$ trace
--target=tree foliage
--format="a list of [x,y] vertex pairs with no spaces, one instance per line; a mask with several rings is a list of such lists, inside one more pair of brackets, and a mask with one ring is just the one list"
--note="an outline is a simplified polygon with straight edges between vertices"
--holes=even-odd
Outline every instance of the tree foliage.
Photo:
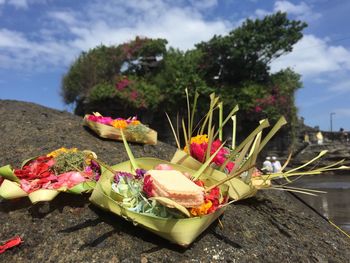
[[196,46],[203,54],[200,66],[203,76],[207,82],[213,85],[221,84],[225,85],[230,84],[239,84],[247,80],[266,83],[269,77],[269,63],[283,54],[291,51],[294,44],[302,38],[302,31],[307,25],[299,21],[289,21],[285,13],[278,12],[275,14],[267,16],[261,20],[259,19],[254,20],[248,19],[239,27],[233,30],[227,36],[215,36],[207,42],[202,42]]
[[165,112],[178,112],[184,106],[185,98],[184,88],[188,88],[192,96],[196,90],[200,93],[206,95],[215,92],[223,98],[227,111],[238,103],[241,109],[241,116],[245,123],[256,123],[260,118],[267,117],[275,121],[282,113],[292,122],[296,117],[296,109],[294,101],[294,92],[301,87],[300,76],[290,69],[286,69],[274,74],[270,74],[270,63],[283,54],[292,51],[293,45],[302,38],[302,30],[307,26],[301,21],[289,20],[286,14],[278,12],[261,19],[248,19],[239,27],[224,36],[216,35],[208,41],[197,44],[195,49],[184,52],[167,46],[166,39],[153,39],[136,37],[133,41],[115,46],[106,47],[102,45],[81,54],[72,65],[62,81],[62,95],[66,103],[76,103],[78,113],[82,114],[105,107],[105,114],[115,114],[122,109],[129,111],[157,114]]

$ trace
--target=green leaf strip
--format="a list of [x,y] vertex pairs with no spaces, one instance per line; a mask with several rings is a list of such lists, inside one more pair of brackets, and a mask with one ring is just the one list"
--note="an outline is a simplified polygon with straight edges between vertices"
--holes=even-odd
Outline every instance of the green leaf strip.
[[121,131],[122,138],[124,145],[125,148],[130,161],[133,168],[135,170],[139,168],[136,162],[133,154],[128,144],[122,129],[120,129],[120,133]]

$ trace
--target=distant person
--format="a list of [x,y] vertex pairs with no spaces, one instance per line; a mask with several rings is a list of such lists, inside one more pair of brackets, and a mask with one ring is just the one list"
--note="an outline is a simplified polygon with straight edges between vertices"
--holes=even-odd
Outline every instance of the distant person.
[[267,173],[272,173],[273,171],[273,169],[271,161],[271,157],[268,156],[263,163],[263,166],[262,171],[263,171]]
[[322,131],[318,131],[316,134],[317,143],[318,145],[322,145],[323,143],[323,136],[321,132]]
[[348,134],[343,128],[340,128],[341,136],[341,141],[346,142],[348,142],[349,141]]
[[282,167],[281,168],[281,164],[274,155],[272,158],[272,163],[273,173],[277,173],[281,171]]
[[304,142],[310,144],[311,144],[310,139],[308,133],[305,133],[304,136]]

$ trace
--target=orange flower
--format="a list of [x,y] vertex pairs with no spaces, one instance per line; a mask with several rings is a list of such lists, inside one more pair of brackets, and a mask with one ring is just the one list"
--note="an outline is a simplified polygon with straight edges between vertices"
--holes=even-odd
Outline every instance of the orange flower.
[[111,124],[113,127],[123,129],[127,127],[127,122],[125,120],[121,119],[117,119],[113,121],[112,120]]
[[198,135],[194,137],[191,138],[190,143],[190,144],[194,143],[199,144],[204,143],[208,143],[208,138],[206,134],[202,135]]
[[55,158],[59,155],[63,153],[73,152],[77,152],[77,148],[74,148],[68,149],[64,147],[61,148],[51,152],[48,155],[47,153],[47,157],[50,157]]
[[212,206],[212,202],[209,200],[207,201],[198,207],[192,208],[190,212],[192,215],[197,216],[205,215],[209,212],[208,211]]

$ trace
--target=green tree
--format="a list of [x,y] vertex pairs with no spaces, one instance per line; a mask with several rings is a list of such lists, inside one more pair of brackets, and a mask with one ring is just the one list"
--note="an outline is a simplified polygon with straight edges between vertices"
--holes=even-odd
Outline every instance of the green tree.
[[200,58],[201,60],[201,54],[199,50],[192,50],[185,52],[180,51],[176,49],[170,48],[164,57],[163,66],[159,73],[155,78],[154,83],[162,90],[162,94],[167,94],[162,103],[162,109],[169,112],[181,109],[180,104],[186,109],[186,98],[185,91],[186,87],[189,91],[190,96],[194,96],[195,90],[204,96],[208,95],[214,90],[208,87],[206,83],[199,74],[197,66]]
[[[302,30],[307,26],[301,21],[288,20],[286,13],[278,12],[261,19],[248,19],[239,27],[231,31],[228,35],[220,36],[215,35],[210,41],[198,43],[195,49],[184,52],[167,46],[166,39],[153,39],[136,37],[133,41],[116,46],[99,46],[87,52],[83,52],[72,65],[62,81],[62,94],[66,103],[76,103],[76,114],[82,114],[97,111],[107,115],[128,114],[137,114],[141,117],[145,114],[164,116],[164,111],[174,113],[186,109],[184,88],[188,89],[191,97],[196,90],[203,95],[198,104],[199,115],[203,114],[207,107],[206,96],[213,92],[220,94],[224,101],[225,110],[229,110],[238,103],[241,110],[239,116],[243,127],[247,130],[255,126],[259,119],[267,117],[273,121],[283,114],[293,124],[296,119],[296,109],[294,99],[294,92],[301,87],[300,76],[290,69],[284,70],[274,74],[270,74],[270,63],[283,54],[292,51],[293,45],[302,38]],[[160,120],[160,127],[164,127],[164,120]]]
[[83,52],[71,66],[67,73],[62,80],[61,90],[64,101],[68,104],[75,103],[81,103],[87,98],[89,93],[94,86],[101,83],[111,82],[111,80],[116,72],[120,71],[122,63],[120,58],[122,54],[120,48],[116,47],[108,47],[101,45],[87,52]]
[[286,13],[277,12],[262,19],[256,19],[254,20],[248,19],[239,27],[233,30],[227,36],[215,36],[207,42],[198,43],[197,47],[203,54],[200,66],[202,74],[206,81],[212,85],[230,85],[239,84],[248,80],[265,83],[269,80],[269,63],[283,54],[292,51],[293,45],[302,38],[302,30],[308,25],[300,21],[288,20]]
[[63,77],[61,90],[64,100],[67,104],[76,103],[76,113],[83,114],[88,111],[97,110],[102,104],[105,109],[105,113],[110,107],[110,111],[120,110],[122,107],[124,110],[150,107],[155,109],[161,100],[160,91],[153,85],[152,80],[161,66],[163,58],[165,54],[167,41],[163,39],[153,39],[136,37],[133,41],[116,46],[107,47],[102,45],[90,50],[89,52],[83,52],[71,66],[67,74]]

